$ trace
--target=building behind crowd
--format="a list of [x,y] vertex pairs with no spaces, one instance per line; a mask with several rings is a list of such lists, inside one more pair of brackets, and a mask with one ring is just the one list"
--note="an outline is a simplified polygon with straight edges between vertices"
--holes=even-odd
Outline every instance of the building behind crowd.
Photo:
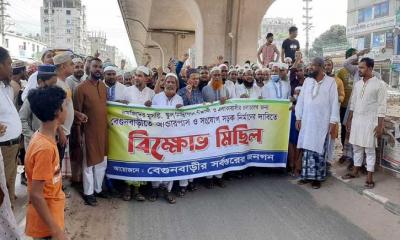
[[40,41],[40,36],[26,36],[19,33],[11,32],[5,32],[3,46],[9,51],[11,58],[21,60],[27,62],[35,62],[40,61],[42,50],[48,47],[46,44]]
[[53,48],[70,49],[76,53],[81,55],[85,55],[88,53],[87,44],[86,16],[85,11],[85,6],[81,4],[81,0],[43,0],[43,5],[41,8],[41,33],[43,40],[49,47]]
[[274,42],[279,49],[280,49],[281,46],[283,41],[288,37],[288,31],[290,27],[294,25],[293,20],[293,18],[263,18],[261,25],[260,36],[259,35],[258,47],[259,47],[266,42],[266,35],[270,32],[274,34]]
[[114,46],[107,45],[107,38],[105,33],[103,32],[91,32],[88,34],[89,50],[89,54],[93,56],[98,52],[100,54],[100,58],[104,61],[108,61],[114,64],[116,63],[116,58],[118,49]]
[[400,14],[400,0],[348,0],[347,30],[347,36],[352,47],[360,50],[366,48],[372,49],[368,56],[374,58],[376,63],[375,70],[381,73],[383,80],[391,86],[395,88],[399,88],[400,56],[400,40],[399,36]]

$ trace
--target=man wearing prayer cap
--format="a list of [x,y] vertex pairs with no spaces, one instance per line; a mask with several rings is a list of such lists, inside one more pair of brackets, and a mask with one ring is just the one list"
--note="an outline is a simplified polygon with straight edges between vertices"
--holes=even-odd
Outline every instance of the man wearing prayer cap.
[[270,81],[262,88],[261,93],[262,98],[267,99],[289,99],[291,95],[291,90],[290,85],[288,81],[286,81],[287,73],[287,69],[285,65],[283,64],[279,64],[279,71],[278,75],[276,74],[271,75],[271,81]]
[[[231,97],[227,88],[224,86],[221,75],[221,71],[219,67],[214,67],[210,72],[211,77],[210,84],[209,84],[202,89],[202,92],[203,98],[205,102],[209,102],[220,101],[222,105],[225,101]],[[216,178],[216,184],[221,187],[223,188],[226,186],[222,178],[222,174],[220,174],[215,176]],[[210,189],[211,188],[213,188],[214,184],[213,176],[208,176],[207,178],[207,182],[206,187]]]
[[[150,70],[146,67],[140,66],[135,69],[134,81],[133,79],[134,84],[130,86],[125,87],[122,102],[128,104],[143,105],[141,106],[150,105],[155,93],[153,90],[146,86],[146,82],[149,76]],[[124,201],[129,201],[133,198],[137,201],[145,201],[145,197],[141,194],[140,189],[142,183],[135,181],[125,181],[125,184],[122,197]]]
[[221,76],[223,83],[225,83],[227,79],[228,75],[228,66],[225,64],[221,64],[218,66],[221,71]]
[[238,83],[238,70],[234,68],[231,68],[228,73],[228,78],[226,82],[225,83],[225,87],[228,89],[229,95],[232,98],[236,98],[236,90]]
[[284,62],[286,64],[289,66],[293,65],[292,64],[292,58],[288,57],[285,57]]
[[26,66],[24,62],[19,60],[17,60],[12,63],[12,76],[10,84],[13,90],[13,94],[14,98],[13,100],[15,107],[16,105],[17,110],[19,110],[22,104],[22,102],[17,100],[21,99],[22,89],[22,81],[25,81],[26,77]]
[[[26,97],[27,98],[29,90],[36,88],[37,88],[37,71],[34,73],[29,77],[27,85],[23,91],[22,96],[21,94],[22,101],[25,101]],[[54,65],[53,58],[55,54],[54,50],[50,49],[47,49],[43,50],[41,58],[43,64],[50,64]]]
[[236,93],[238,97],[242,98],[246,98],[257,99],[261,96],[261,90],[257,85],[255,82],[253,75],[253,71],[250,69],[248,69],[244,71],[243,79],[244,77],[243,83],[237,87]]
[[255,70],[254,75],[255,81],[257,85],[260,89],[264,86],[265,82],[264,84],[264,77],[263,72],[261,68],[259,68]]
[[58,132],[58,142],[57,147],[58,145],[60,160],[60,164],[64,163],[63,162],[65,150],[69,144],[68,139],[71,132],[72,125],[74,121],[74,117],[75,113],[74,111],[72,95],[72,91],[66,81],[67,77],[71,76],[74,72],[74,65],[72,61],[72,56],[71,52],[66,51],[58,54],[53,58],[54,65],[56,66],[57,76],[57,86],[62,88],[66,93],[67,112],[67,116],[65,122],[61,126]]
[[270,70],[269,68],[262,68],[262,74],[264,78],[264,82],[267,83],[270,79],[270,73],[271,75]]
[[[179,81],[177,76],[173,73],[167,73],[165,81],[165,87],[163,91],[155,95],[152,100],[151,105],[162,107],[168,107],[179,108],[183,106],[183,101],[182,97],[177,94],[179,87]],[[168,203],[172,204],[176,203],[176,199],[171,193],[173,185],[173,181],[162,181],[164,182],[157,181],[153,181],[152,184],[152,191],[149,200],[153,201],[157,200],[158,196],[158,189],[162,184],[167,189],[164,193],[164,197]],[[145,105],[150,106],[149,103]]]
[[106,85],[107,89],[107,100],[110,101],[123,101],[125,96],[124,96],[126,88],[123,84],[117,81],[116,75],[119,70],[117,67],[112,66],[108,66],[104,68],[104,84]]
[[135,84],[125,89],[124,98],[124,100],[130,103],[131,104],[136,104],[145,105],[146,102],[151,101],[155,94],[153,90],[146,86],[149,78],[150,71],[147,67],[143,66],[140,66],[136,68],[134,79]]
[[[71,128],[71,132],[69,140],[70,155],[71,169],[71,175],[72,173],[71,182],[73,184],[80,184],[82,181],[82,149],[80,143],[79,145],[77,139],[80,133],[81,124],[76,121],[75,120]],[[73,74],[66,78],[66,82],[71,89],[73,98],[76,93],[77,86],[83,82],[84,78],[84,63],[83,59],[77,57],[72,59],[73,64],[74,68]],[[86,116],[76,111],[75,114],[76,119],[81,118]]]
[[118,69],[116,69],[116,81],[122,84],[124,84],[124,80],[123,75],[124,74],[122,70]]
[[306,184],[311,182],[312,187],[316,189],[320,188],[321,182],[325,180],[327,174],[326,163],[326,157],[329,138],[334,134],[334,127],[336,123],[340,121],[339,112],[338,95],[336,83],[335,79],[324,74],[324,61],[320,58],[314,58],[312,62],[312,71],[309,78],[306,79],[303,85],[295,107],[296,121],[296,128],[300,130],[297,147],[303,150],[301,179],[297,184]]

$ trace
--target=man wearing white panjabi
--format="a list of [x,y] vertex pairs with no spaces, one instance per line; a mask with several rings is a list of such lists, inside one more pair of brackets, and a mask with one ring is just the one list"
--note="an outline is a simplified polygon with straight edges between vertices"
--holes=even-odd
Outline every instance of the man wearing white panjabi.
[[364,154],[366,154],[367,171],[368,171],[367,179],[365,187],[370,189],[374,187],[373,175],[376,159],[376,154],[375,149],[377,146],[377,140],[382,136],[387,105],[387,94],[386,85],[383,81],[379,79],[373,74],[374,60],[369,58],[363,58],[359,64],[359,76],[362,77],[362,81],[355,82],[352,95],[350,102],[350,108],[349,117],[346,124],[347,131],[350,131],[350,137],[349,142],[353,145],[354,161],[354,168],[352,174],[347,174],[342,178],[347,179],[354,178],[358,176],[359,169],[363,162]]
[[238,73],[237,69],[233,68],[231,68],[228,73],[228,78],[225,82],[224,84],[228,91],[230,98],[236,98],[236,89],[238,85],[237,82],[238,77]]
[[120,101],[124,100],[125,89],[126,89],[125,85],[124,85],[117,81],[116,76],[116,74],[118,70],[118,68],[113,66],[108,66],[103,69],[104,74],[104,84],[106,85],[107,89],[107,100],[110,101]]
[[287,81],[282,77],[286,76],[288,69],[286,64],[279,64],[279,72],[280,70],[279,76],[275,74],[271,75],[271,80],[267,84],[262,87],[261,94],[262,98],[267,99],[289,99],[291,95],[291,89],[288,81]]
[[[122,102],[129,104],[144,105],[151,106],[151,102],[155,94],[154,91],[146,86],[146,82],[151,70],[144,66],[139,66],[135,72],[134,80],[135,84],[129,87],[125,87],[125,90]],[[140,187],[145,184],[145,182],[135,181],[125,181],[126,184],[124,189],[123,196],[123,200],[128,201],[132,200],[132,194],[136,201],[145,201],[145,197],[140,193]],[[132,187],[133,189],[133,195],[132,192]]]
[[257,86],[257,85],[253,76],[253,71],[249,68],[244,71],[243,78],[244,78],[243,83],[237,86],[236,91],[236,96],[242,98],[258,99],[261,95],[261,88]]
[[154,90],[153,90],[146,86],[146,82],[148,82],[149,81],[150,71],[147,67],[143,66],[138,66],[135,72],[134,81],[134,85],[131,86],[126,88],[125,91],[124,96],[124,100],[128,102],[130,104],[135,104],[144,105],[146,101],[150,100],[154,97],[155,93]]
[[[152,101],[152,105],[156,106],[165,107],[174,107],[179,108],[183,106],[183,101],[182,97],[177,94],[177,90],[179,89],[179,85],[178,78],[175,74],[171,73],[167,73],[165,80],[165,86],[164,91],[159,93],[154,96]],[[151,201],[155,201],[158,196],[158,188],[162,185],[167,188],[164,196],[168,203],[172,204],[176,203],[176,199],[171,193],[173,185],[173,181],[166,181],[164,182],[156,181],[152,183],[152,191],[151,195],[149,199]],[[145,104],[149,107],[151,105]]]
[[326,176],[327,145],[329,137],[333,134],[335,124],[340,121],[339,116],[338,93],[335,79],[324,74],[324,61],[320,58],[314,58],[312,62],[312,72],[309,77],[305,81],[297,101],[295,110],[296,114],[296,128],[300,131],[298,141],[297,147],[303,150],[301,178],[297,184],[305,184],[311,182],[314,189],[320,188],[321,182],[325,180]]

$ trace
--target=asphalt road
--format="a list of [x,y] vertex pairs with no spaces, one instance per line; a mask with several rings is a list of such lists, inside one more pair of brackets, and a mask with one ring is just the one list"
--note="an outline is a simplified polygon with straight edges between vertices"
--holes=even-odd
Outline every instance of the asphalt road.
[[336,180],[330,178],[319,190],[315,190],[308,186],[297,186],[295,181],[287,177],[274,174],[264,175],[260,174],[255,177],[227,182],[228,187],[224,189],[218,188],[210,190],[203,188],[193,193],[189,193],[183,198],[178,198],[176,205],[169,205],[164,199],[160,199],[156,202],[125,202],[120,199],[101,200],[99,206],[93,207],[84,206],[78,194],[74,193],[68,204],[66,212],[66,223],[68,234],[71,239],[106,239],[175,240],[251,240],[333,240],[400,239],[400,218],[386,211],[381,205],[363,197]]

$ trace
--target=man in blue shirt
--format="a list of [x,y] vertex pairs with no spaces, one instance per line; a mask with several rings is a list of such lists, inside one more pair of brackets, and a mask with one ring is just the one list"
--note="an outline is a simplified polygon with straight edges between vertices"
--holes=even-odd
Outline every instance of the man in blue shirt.
[[196,69],[189,69],[188,72],[189,79],[186,87],[182,88],[178,91],[178,95],[179,95],[183,98],[184,106],[189,105],[200,104],[204,102],[203,98],[202,93],[199,88],[200,79],[200,75]]

